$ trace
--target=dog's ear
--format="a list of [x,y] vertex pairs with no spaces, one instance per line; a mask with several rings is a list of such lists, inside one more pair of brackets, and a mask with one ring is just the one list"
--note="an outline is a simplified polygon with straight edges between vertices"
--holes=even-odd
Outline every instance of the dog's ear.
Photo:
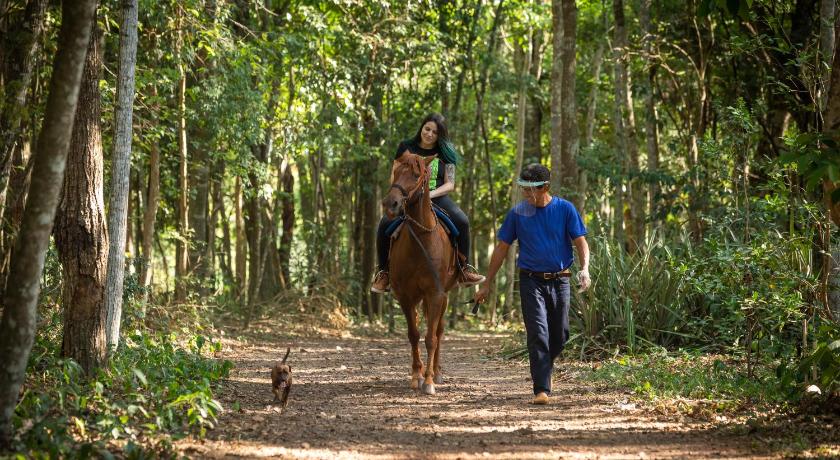
[[288,371],[290,374],[292,370],[291,366],[288,366]]

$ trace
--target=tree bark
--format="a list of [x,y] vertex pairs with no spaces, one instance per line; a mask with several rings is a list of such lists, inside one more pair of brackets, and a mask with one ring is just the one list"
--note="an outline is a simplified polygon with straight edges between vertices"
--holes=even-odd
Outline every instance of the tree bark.
[[835,28],[836,0],[820,0],[820,49],[821,59],[825,67],[821,74],[821,81],[823,87],[821,91],[822,97],[820,98],[821,108],[825,108],[830,87],[831,71],[833,62],[835,42],[836,42]]
[[[520,79],[517,98],[517,121],[515,167],[511,179],[514,184],[522,168],[525,149],[525,141],[527,129],[528,89],[528,80],[532,64],[531,59],[533,55],[532,50],[524,48],[520,45],[516,45],[514,58],[518,63]],[[516,268],[515,259],[512,255],[506,259],[505,271],[507,283],[504,303],[502,308],[503,312],[511,311],[514,304],[514,291]],[[513,186],[510,192],[510,201],[512,207],[521,199],[518,187]],[[534,40],[528,40],[530,46],[533,46]]]
[[135,92],[135,69],[138,39],[137,35],[138,9],[137,0],[122,0],[122,24],[120,30],[119,70],[116,97],[114,148],[108,226],[110,241],[108,256],[105,302],[107,313],[106,331],[108,348],[118,347],[122,310],[123,288],[125,264],[124,260],[127,228],[127,210],[130,191],[129,185],[132,144],[132,132],[133,104]]
[[293,242],[295,219],[294,182],[294,177],[291,170],[291,163],[287,161],[283,169],[282,176],[283,192],[281,217],[282,223],[282,233],[280,239],[280,255],[281,267],[287,286],[291,286],[290,267],[291,247]]
[[[639,172],[639,155],[636,137],[636,128],[632,94],[628,68],[629,62],[627,36],[623,4],[623,0],[614,0],[613,4],[614,22],[614,40],[616,103],[619,110],[621,121],[620,130],[617,134],[621,139],[624,168],[629,185],[627,188],[628,194],[629,207],[625,206],[625,231],[626,246],[630,253],[635,252],[644,239],[644,199],[638,179],[632,177]],[[623,212],[620,208],[617,212]]]
[[[592,60],[592,79],[593,83],[588,97],[587,112],[585,121],[584,136],[581,146],[581,151],[587,149],[591,144],[593,139],[596,120],[597,99],[599,90],[599,84],[601,71],[606,44],[603,40],[599,45]],[[587,208],[588,172],[584,169],[579,169],[580,204],[580,209],[583,213]]]
[[242,179],[236,175],[235,182],[234,196],[235,218],[235,231],[236,237],[235,250],[235,268],[239,297],[242,298],[246,296],[247,276],[247,236],[245,230],[243,207]]
[[528,101],[526,111],[525,132],[523,156],[523,164],[537,163],[542,161],[543,157],[541,132],[542,134],[543,106],[540,93],[540,81],[542,77],[542,49],[545,32],[541,29],[533,31],[531,38],[530,74],[531,82],[528,86]]
[[[831,70],[827,105],[824,116],[823,133],[835,141],[840,141],[840,66],[834,65]],[[828,273],[824,276],[828,277],[828,290],[827,294],[829,309],[834,318],[840,318],[840,265],[834,261],[840,260],[840,253],[834,251],[830,257],[826,257],[825,263]],[[840,201],[832,201],[832,194],[840,187],[840,183],[835,183],[826,178],[823,183],[823,195],[824,203],[834,224],[840,226]],[[834,54],[834,62],[839,62],[840,47],[835,47]],[[840,35],[840,20],[835,27],[835,33]]]
[[176,272],[175,301],[184,302],[187,298],[188,256],[188,241],[189,237],[188,222],[188,160],[185,105],[186,89],[186,72],[182,54],[183,42],[183,13],[182,8],[179,4],[176,8],[176,26],[177,30],[176,49],[178,64],[177,109],[178,128],[177,129],[179,154],[179,180],[178,223],[179,236],[176,242]]
[[[655,60],[653,56],[653,49],[654,37],[651,29],[650,14],[651,0],[642,0],[640,11],[640,21],[644,36],[643,41],[643,52],[646,62],[647,79],[642,84],[644,93],[645,113],[645,131],[647,152],[647,173],[654,174],[659,170],[659,141],[657,109],[653,91],[657,69]],[[658,182],[652,179],[647,192],[648,213],[651,217],[655,215],[657,197],[659,193]]]
[[148,183],[146,205],[143,216],[143,231],[142,252],[143,262],[141,266],[140,282],[142,287],[146,288],[147,294],[151,284],[153,273],[153,248],[152,248],[154,237],[156,216],[160,194],[160,152],[157,140],[153,140],[150,149]]
[[561,10],[562,50],[561,54],[562,64],[561,100],[562,104],[560,108],[562,121],[561,148],[561,161],[562,171],[560,171],[561,183],[562,188],[568,191],[572,202],[580,209],[581,204],[579,191],[577,158],[579,145],[579,137],[577,120],[576,97],[576,42],[577,20],[577,8],[574,0],[562,0]]
[[12,162],[12,156],[18,146],[26,105],[27,95],[39,45],[38,40],[43,30],[46,9],[48,4],[48,0],[28,0],[21,21],[15,23],[13,29],[7,30],[2,45],[9,54],[4,54],[2,62],[2,91],[4,96],[0,119],[0,223],[4,222],[7,194]]
[[62,356],[72,358],[88,373],[105,363],[107,350],[106,333],[105,284],[108,238],[104,212],[103,181],[103,155],[101,133],[101,106],[99,84],[102,66],[100,35],[95,28],[86,59],[68,158],[68,164],[54,234],[63,273],[63,327]]
[[30,197],[25,209],[18,238],[12,256],[8,281],[9,287],[4,294],[3,303],[5,307],[0,324],[0,356],[4,357],[0,372],[0,446],[8,446],[12,433],[11,418],[18,399],[34,337],[37,318],[36,306],[40,290],[40,279],[61,190],[84,64],[96,7],[96,0],[80,0],[62,3],[62,21],[43,123],[35,154]]

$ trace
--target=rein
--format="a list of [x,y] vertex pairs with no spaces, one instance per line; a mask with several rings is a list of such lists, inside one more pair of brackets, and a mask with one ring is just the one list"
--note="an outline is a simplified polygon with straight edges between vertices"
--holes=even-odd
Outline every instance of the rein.
[[[434,220],[434,224],[430,227],[426,227],[407,213],[404,212],[404,218],[410,224],[407,226],[411,236],[420,248],[423,254],[430,272],[432,273],[438,292],[444,293],[443,286],[429,254],[423,243],[417,235],[413,227],[416,226],[425,233],[430,233],[437,227],[439,220],[432,210]],[[412,192],[413,196],[403,187],[396,183],[392,183],[390,188],[395,188],[401,192],[404,198],[404,209],[410,206],[420,202],[426,189],[429,177],[428,169],[422,168],[424,174],[418,180],[417,184]]]

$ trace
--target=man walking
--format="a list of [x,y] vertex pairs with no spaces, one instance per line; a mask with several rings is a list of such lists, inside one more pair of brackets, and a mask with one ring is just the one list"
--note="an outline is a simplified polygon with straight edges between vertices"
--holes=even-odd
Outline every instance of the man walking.
[[487,277],[473,297],[476,302],[484,302],[490,290],[490,285],[503,262],[513,241],[518,239],[520,248],[517,264],[520,270],[520,299],[526,330],[531,374],[534,394],[533,404],[548,404],[551,388],[551,377],[554,359],[561,353],[569,336],[570,268],[574,260],[573,243],[581,259],[581,268],[577,275],[581,291],[588,289],[591,283],[589,272],[589,249],[585,238],[586,230],[580,215],[571,202],[549,195],[550,171],[539,163],[524,167],[517,182],[526,198],[508,212],[498,234],[498,242],[492,254]]

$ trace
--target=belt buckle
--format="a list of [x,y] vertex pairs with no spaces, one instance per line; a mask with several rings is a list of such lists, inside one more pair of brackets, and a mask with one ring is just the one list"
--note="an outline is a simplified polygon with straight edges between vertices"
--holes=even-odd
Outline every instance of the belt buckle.
[[554,278],[553,273],[544,272],[542,275],[544,280],[550,280]]

